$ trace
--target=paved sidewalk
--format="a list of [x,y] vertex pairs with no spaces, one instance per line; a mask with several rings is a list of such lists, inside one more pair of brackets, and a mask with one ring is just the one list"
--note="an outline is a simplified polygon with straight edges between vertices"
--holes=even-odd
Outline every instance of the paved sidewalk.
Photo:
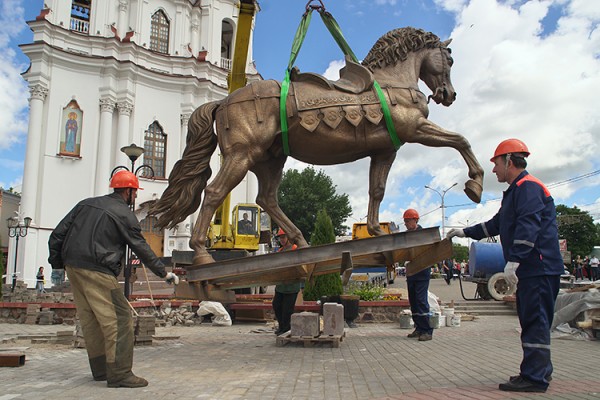
[[[549,391],[544,394],[519,394],[497,391],[498,384],[517,372],[521,357],[517,318],[513,316],[494,316],[461,323],[460,328],[445,327],[434,331],[434,341],[422,342],[406,338],[407,330],[402,330],[395,324],[364,324],[355,329],[347,329],[347,336],[338,349],[327,345],[305,348],[298,343],[276,348],[274,335],[266,331],[270,325],[260,324],[238,324],[228,327],[201,326],[157,328],[157,336],[178,335],[179,339],[156,341],[152,347],[135,347],[134,372],[149,380],[149,387],[136,389],[108,389],[105,382],[95,382],[91,379],[85,350],[61,345],[33,344],[28,341],[4,344],[0,348],[26,347],[26,365],[18,368],[0,368],[0,400],[17,399],[246,399],[472,399],[600,399],[598,359],[600,342],[556,339],[551,342],[555,369]],[[51,333],[73,327],[5,324],[0,324],[0,338],[18,334]]]

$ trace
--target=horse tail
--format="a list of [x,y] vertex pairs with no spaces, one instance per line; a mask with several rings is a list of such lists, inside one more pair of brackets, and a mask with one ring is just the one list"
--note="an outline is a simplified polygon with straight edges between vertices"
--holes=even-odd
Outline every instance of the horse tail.
[[159,200],[154,203],[150,209],[150,214],[158,216],[157,228],[172,228],[196,211],[200,205],[203,192],[212,173],[210,166],[210,159],[217,145],[217,138],[213,128],[215,110],[220,106],[221,102],[216,101],[203,104],[192,113],[188,125],[188,131],[186,141],[186,146],[181,159],[176,162],[169,176],[169,184]]

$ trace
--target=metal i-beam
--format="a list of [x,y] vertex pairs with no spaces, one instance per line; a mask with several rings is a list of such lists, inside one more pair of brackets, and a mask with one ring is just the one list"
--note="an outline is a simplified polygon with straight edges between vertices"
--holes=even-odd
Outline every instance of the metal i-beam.
[[[425,248],[440,242],[439,228],[435,227],[415,231],[398,233],[369,238],[313,247],[301,248],[293,251],[261,255],[229,260],[201,265],[186,266],[188,282],[202,281],[227,286],[228,282],[256,281],[257,276],[270,282],[284,276],[289,280],[291,275],[302,279],[302,272],[297,269],[315,263],[315,275],[331,272],[339,271],[342,259],[342,253],[349,252],[353,261],[360,260],[362,264],[374,259],[381,263],[411,260],[423,256],[422,252],[410,252],[411,248]],[[447,246],[437,246],[446,250],[442,253],[447,253]],[[289,270],[296,270],[295,274]]]

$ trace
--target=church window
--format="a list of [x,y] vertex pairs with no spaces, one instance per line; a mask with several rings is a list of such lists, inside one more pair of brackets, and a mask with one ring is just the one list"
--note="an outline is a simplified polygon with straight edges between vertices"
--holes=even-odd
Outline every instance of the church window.
[[91,8],[91,0],[72,0],[71,10],[70,29],[77,32],[85,33],[89,33],[90,12]]
[[169,22],[165,14],[162,10],[158,10],[152,17],[151,25],[150,44],[150,50],[157,51],[157,52],[166,54],[168,53],[169,33]]
[[[144,145],[144,164],[150,165],[154,171],[154,176],[157,178],[165,178],[165,170],[166,150],[167,136],[164,132],[160,124],[156,121],[154,121],[145,132]],[[146,171],[142,171],[145,177],[149,175]]]

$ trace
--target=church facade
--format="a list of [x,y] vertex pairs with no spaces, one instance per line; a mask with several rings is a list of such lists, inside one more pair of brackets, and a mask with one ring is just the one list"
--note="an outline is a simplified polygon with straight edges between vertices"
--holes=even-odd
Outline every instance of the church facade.
[[[135,169],[142,165],[151,165],[155,176],[151,179],[148,167],[139,171],[141,189],[138,193],[135,211],[149,242],[159,256],[170,256],[173,250],[189,250],[188,241],[197,215],[193,215],[172,230],[157,231],[147,213],[148,203],[159,198],[166,187],[168,175],[184,150],[188,118],[197,107],[207,102],[221,99],[227,95],[227,77],[231,64],[239,6],[237,0],[47,0],[38,17],[28,23],[33,32],[33,42],[21,45],[21,49],[31,60],[30,68],[22,74],[30,89],[30,113],[20,215],[33,218],[28,235],[19,242],[17,273],[30,286],[35,285],[35,274],[39,266],[47,266],[47,241],[54,227],[77,202],[85,198],[109,193],[109,182],[112,171],[120,165],[132,169],[131,161],[120,149],[134,143],[146,151],[135,162]],[[232,193],[231,204],[255,202],[258,185],[253,174],[249,174]],[[252,48],[250,44],[246,73],[250,81],[261,79],[252,62]],[[219,168],[218,148],[210,162],[213,172]]]

